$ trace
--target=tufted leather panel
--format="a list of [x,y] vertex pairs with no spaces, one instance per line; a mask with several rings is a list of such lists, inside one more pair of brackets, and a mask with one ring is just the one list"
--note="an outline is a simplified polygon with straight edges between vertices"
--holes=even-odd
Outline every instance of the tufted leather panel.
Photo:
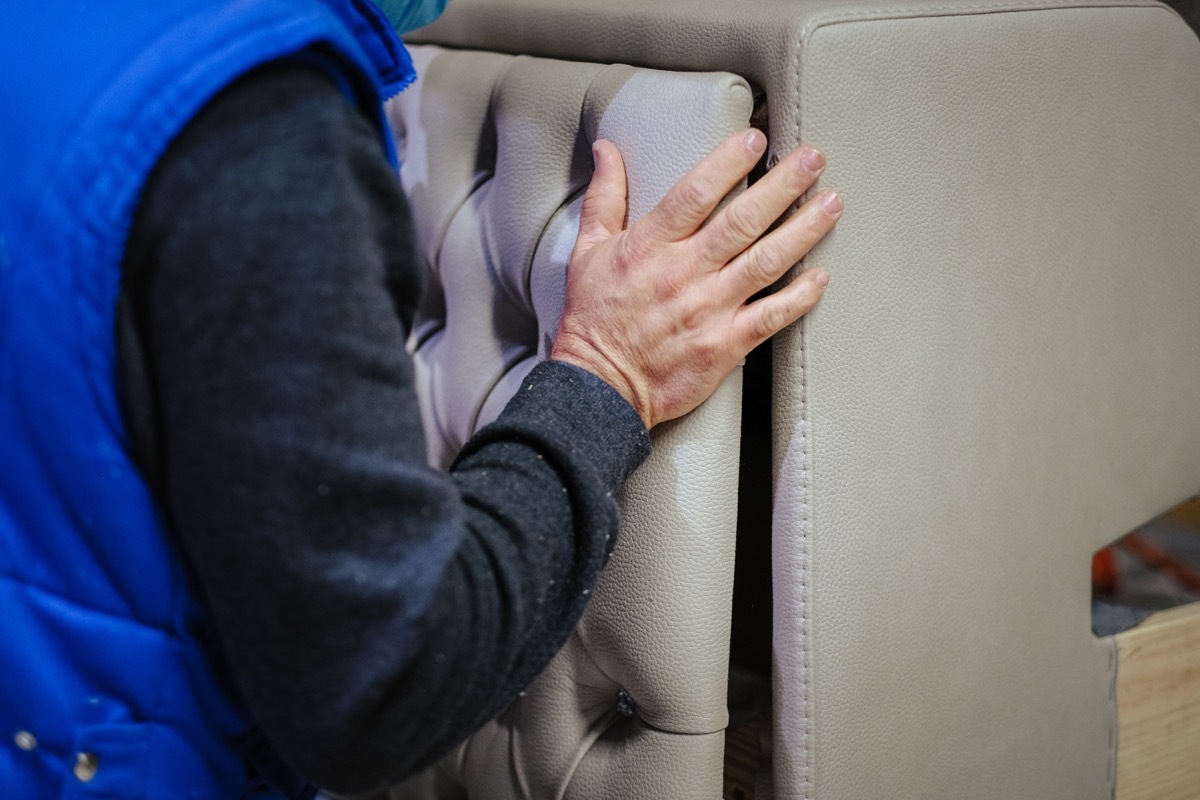
[[[626,156],[632,220],[649,210],[678,178],[729,133],[748,124],[753,96],[743,79],[724,73],[684,74],[417,47],[412,50],[421,79],[388,106],[402,162],[401,175],[431,274],[412,340],[432,460],[445,464],[473,431],[496,416],[535,363],[546,355],[563,303],[566,263],[574,242],[584,188],[591,173],[590,143],[598,137],[614,141]],[[461,796],[462,786],[477,798],[625,798],[642,794],[663,798],[702,798],[720,795],[735,521],[741,387],[739,371],[693,414],[655,429],[653,454],[623,490],[621,537],[582,620],[563,652],[509,709],[442,764],[440,774],[422,777],[396,792],[401,798]]]
[[675,69],[726,70],[746,76],[765,90],[773,154],[810,140],[826,148],[831,163],[821,183],[842,189],[848,210],[836,232],[808,259],[829,266],[834,281],[816,313],[775,341],[775,794],[789,798],[1098,798],[1111,796],[1116,768],[1112,644],[1089,634],[1089,567],[1091,551],[1200,488],[1200,361],[1200,80],[1200,42],[1175,14],[1152,1],[913,3],[897,0],[765,0],[739,4],[710,0],[647,4],[633,0],[455,0],[445,18],[416,36],[448,44]]

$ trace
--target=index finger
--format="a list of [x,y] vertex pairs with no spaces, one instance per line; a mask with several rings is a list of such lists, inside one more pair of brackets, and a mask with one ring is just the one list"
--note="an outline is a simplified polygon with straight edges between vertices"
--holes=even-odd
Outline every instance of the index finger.
[[695,233],[709,217],[721,201],[752,170],[766,148],[766,138],[759,130],[750,129],[738,132],[728,137],[712,152],[678,181],[655,207],[643,217],[639,227],[648,228],[651,235],[660,240],[679,241]]

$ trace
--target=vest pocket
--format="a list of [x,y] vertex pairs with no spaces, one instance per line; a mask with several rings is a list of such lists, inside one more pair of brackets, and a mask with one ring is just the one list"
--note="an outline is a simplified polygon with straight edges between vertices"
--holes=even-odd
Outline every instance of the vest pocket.
[[60,800],[95,800],[102,797],[111,800],[137,800],[146,796],[146,769],[148,761],[150,726],[143,724],[111,724],[82,727],[78,729],[73,753],[66,758],[64,786]]

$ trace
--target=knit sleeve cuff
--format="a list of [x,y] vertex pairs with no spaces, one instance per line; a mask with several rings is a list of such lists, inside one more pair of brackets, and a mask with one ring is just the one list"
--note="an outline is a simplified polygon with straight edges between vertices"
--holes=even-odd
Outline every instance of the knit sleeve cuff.
[[610,385],[586,370],[564,362],[551,360],[541,363],[532,370],[492,427],[512,431],[537,431],[538,437],[553,441],[572,452],[573,460],[582,458],[591,463],[597,477],[611,490],[621,485],[651,452],[649,435],[640,417],[631,405]]

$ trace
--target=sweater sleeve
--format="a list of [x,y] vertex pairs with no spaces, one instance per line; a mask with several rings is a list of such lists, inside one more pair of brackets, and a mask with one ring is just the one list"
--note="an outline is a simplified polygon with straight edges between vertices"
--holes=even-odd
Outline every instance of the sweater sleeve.
[[339,792],[361,792],[394,783],[438,758],[506,706],[548,663],[576,622],[616,535],[617,511],[610,494],[648,454],[648,436],[634,410],[610,387],[584,370],[553,361],[538,366],[499,419],[469,442],[449,474],[427,468],[411,364],[403,346],[419,280],[406,204],[373,129],[323,76],[299,66],[274,66],[245,77],[211,103],[172,145],[145,190],[126,255],[122,381],[131,431],[162,502],[213,613],[227,659],[246,702],[281,755],[312,781]]

